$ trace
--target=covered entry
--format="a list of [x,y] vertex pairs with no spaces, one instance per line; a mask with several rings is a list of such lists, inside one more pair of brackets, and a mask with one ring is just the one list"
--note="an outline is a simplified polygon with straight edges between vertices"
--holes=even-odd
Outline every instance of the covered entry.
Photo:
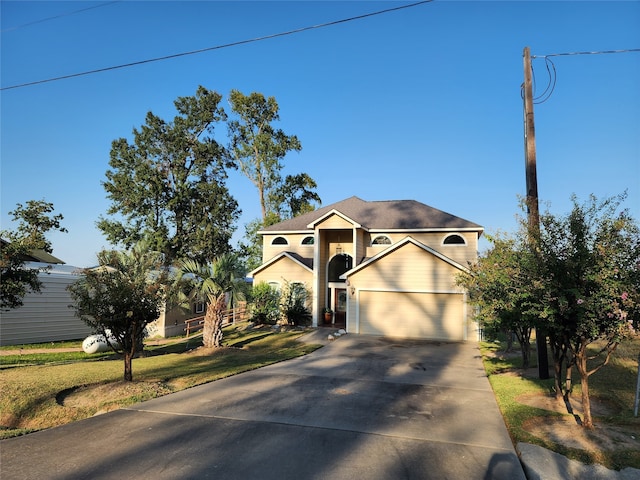
[[357,333],[383,336],[456,341],[465,340],[465,318],[464,297],[463,293],[434,293],[412,292],[378,291],[365,290],[358,293],[358,304]]

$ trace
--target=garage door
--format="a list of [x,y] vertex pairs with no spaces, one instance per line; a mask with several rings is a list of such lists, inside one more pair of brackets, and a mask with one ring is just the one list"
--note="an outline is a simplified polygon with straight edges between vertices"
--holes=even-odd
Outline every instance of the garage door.
[[364,334],[411,338],[451,340],[464,340],[464,299],[462,294],[445,294],[431,293],[363,291],[359,293],[359,333]]

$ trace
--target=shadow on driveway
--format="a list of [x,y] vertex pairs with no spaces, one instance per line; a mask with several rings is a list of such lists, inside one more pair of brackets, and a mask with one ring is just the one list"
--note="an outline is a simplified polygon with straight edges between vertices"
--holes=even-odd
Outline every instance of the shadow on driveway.
[[0,442],[3,480],[25,478],[72,479],[150,478],[159,479],[354,479],[525,479],[482,366],[476,343],[438,343],[346,335],[309,355],[217,381],[69,425]]

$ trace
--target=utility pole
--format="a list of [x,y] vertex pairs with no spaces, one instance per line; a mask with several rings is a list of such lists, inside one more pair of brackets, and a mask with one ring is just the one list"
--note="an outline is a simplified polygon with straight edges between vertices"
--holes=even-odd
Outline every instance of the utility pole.
[[[526,191],[526,202],[528,218],[529,235],[537,237],[540,231],[539,218],[539,208],[537,182],[536,155],[535,133],[533,103],[532,71],[530,51],[529,47],[525,47],[523,52],[524,74],[524,119]],[[549,379],[546,334],[543,329],[536,328],[536,341],[539,379]]]

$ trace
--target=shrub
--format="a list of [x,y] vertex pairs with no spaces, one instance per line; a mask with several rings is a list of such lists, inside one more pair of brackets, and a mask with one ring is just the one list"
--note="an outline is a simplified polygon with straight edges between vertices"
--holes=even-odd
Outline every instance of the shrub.
[[275,324],[279,316],[279,303],[280,295],[277,290],[265,282],[261,282],[253,286],[251,297],[252,301],[249,306],[249,317],[252,322],[264,324]]
[[305,284],[297,282],[286,282],[280,298],[280,309],[281,317],[289,324],[307,326],[311,324],[312,316],[311,312],[307,306],[307,301],[309,297],[309,292]]

